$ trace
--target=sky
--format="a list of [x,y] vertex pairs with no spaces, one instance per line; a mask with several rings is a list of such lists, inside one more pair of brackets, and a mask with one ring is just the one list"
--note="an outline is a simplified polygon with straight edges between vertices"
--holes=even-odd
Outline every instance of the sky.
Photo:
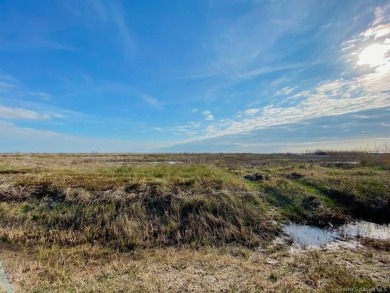
[[122,1],[112,0],[24,1],[2,0],[0,4],[0,152],[257,152],[261,153],[298,152],[320,149],[356,150],[389,149],[390,143],[390,1],[336,0],[134,0]]

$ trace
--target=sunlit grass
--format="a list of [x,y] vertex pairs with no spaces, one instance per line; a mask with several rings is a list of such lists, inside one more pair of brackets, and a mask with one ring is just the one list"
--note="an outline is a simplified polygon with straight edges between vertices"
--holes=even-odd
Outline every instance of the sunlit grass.
[[[53,292],[129,290],[154,291],[181,291],[184,287],[176,287],[185,273],[191,272],[194,277],[185,279],[199,291],[206,290],[217,284],[228,291],[261,288],[265,291],[284,289],[290,292],[298,287],[303,290],[318,290],[334,292],[346,286],[361,288],[374,285],[367,270],[360,279],[340,262],[341,257],[330,253],[324,253],[290,256],[286,248],[274,248],[273,239],[280,233],[282,221],[309,222],[316,225],[337,224],[352,218],[386,221],[389,198],[388,189],[390,182],[388,171],[375,155],[363,163],[344,164],[339,161],[355,161],[348,155],[340,153],[329,155],[312,156],[276,155],[63,155],[28,155],[0,156],[0,244],[4,251],[11,252],[6,247],[18,248],[17,266],[12,257],[6,260],[12,282],[21,290],[30,289]],[[366,270],[371,269],[373,256],[365,258],[361,253],[350,253],[357,263],[367,262]],[[388,242],[366,242],[370,248],[385,254]],[[207,274],[222,279],[217,282],[207,282],[197,275],[200,265]],[[250,181],[243,177],[249,174],[257,174],[258,180]],[[277,259],[277,264],[270,266],[266,260],[270,256]]]

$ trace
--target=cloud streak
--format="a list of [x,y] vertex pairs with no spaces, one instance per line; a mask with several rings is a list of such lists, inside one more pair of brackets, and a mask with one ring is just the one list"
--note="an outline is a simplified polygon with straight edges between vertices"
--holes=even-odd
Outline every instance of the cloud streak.
[[54,117],[48,114],[39,113],[35,111],[30,110],[21,108],[16,108],[1,106],[0,104],[0,118],[6,119],[10,119],[31,120],[47,120]]
[[150,106],[159,110],[162,110],[163,108],[163,103],[160,102],[155,98],[145,94],[143,94],[141,95],[144,102]]
[[277,125],[293,123],[319,117],[333,115],[340,115],[353,112],[357,112],[370,109],[381,108],[390,106],[390,85],[387,80],[390,80],[390,73],[384,73],[379,75],[374,73],[348,81],[343,79],[321,83],[314,90],[297,93],[296,96],[301,95],[307,97],[295,106],[289,107],[280,107],[272,105],[260,109],[255,113],[253,109],[248,109],[249,113],[257,114],[254,118],[233,121],[226,125],[226,122],[220,123],[216,123],[212,128],[208,128],[203,136],[192,139],[196,140],[246,132]]
[[13,135],[24,136],[47,137],[49,137],[58,136],[59,134],[55,132],[51,131],[44,130],[40,130],[29,128],[23,127],[19,127],[12,123],[1,121],[0,122],[0,133],[3,138],[8,137]]
[[385,135],[388,126],[383,124],[383,121],[389,120],[390,112],[390,108],[384,108],[380,109],[374,109],[361,112],[335,116],[320,117],[291,124],[280,125],[276,125],[244,133],[239,133],[190,142],[183,144],[176,145],[166,151],[189,151],[210,152],[223,150],[225,152],[275,152],[300,151],[315,148],[323,148],[326,143],[326,149],[348,149],[352,150],[363,149],[374,149],[374,145],[379,146],[386,142],[390,142],[390,137]]
[[6,92],[15,88],[16,86],[10,83],[6,82],[0,81],[0,92]]
[[[105,25],[111,26],[118,35],[121,41],[125,48],[125,53],[129,50],[134,50],[135,46],[134,38],[127,21],[125,15],[123,7],[117,3],[111,2],[106,2],[98,0],[92,0],[87,2],[89,6],[95,12],[97,17],[99,21]],[[127,55],[127,53],[124,54]]]

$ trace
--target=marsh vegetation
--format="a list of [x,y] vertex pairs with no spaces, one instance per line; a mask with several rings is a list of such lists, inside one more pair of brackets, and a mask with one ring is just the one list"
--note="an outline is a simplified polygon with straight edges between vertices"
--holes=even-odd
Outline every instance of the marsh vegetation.
[[3,261],[12,284],[17,291],[24,292],[28,288],[35,292],[141,291],[181,291],[185,289],[199,291],[288,291],[293,289],[311,291],[325,291],[356,287],[370,288],[389,285],[385,272],[390,268],[389,239],[359,238],[359,245],[347,251],[337,250],[303,250],[292,255],[289,249],[289,242],[278,243],[287,222],[303,223],[320,227],[336,227],[354,220],[363,220],[382,224],[390,223],[390,154],[374,154],[354,152],[322,152],[311,154],[258,155],[252,154],[170,154],[162,155],[82,154],[64,155],[42,154],[9,154],[0,156],[0,242]]

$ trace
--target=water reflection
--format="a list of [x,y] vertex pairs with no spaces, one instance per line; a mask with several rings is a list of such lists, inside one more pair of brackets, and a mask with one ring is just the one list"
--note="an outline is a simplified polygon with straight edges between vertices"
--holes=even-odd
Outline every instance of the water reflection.
[[292,238],[294,242],[306,246],[319,246],[326,243],[330,242],[336,239],[338,235],[335,231],[320,228],[307,225],[298,224],[294,223],[291,223],[283,227],[283,232],[288,235]]
[[349,223],[340,227],[338,231],[341,237],[345,238],[356,237],[362,237],[376,239],[390,239],[390,224],[381,225],[370,222],[362,221],[358,221],[360,222]]
[[292,238],[295,243],[305,246],[320,246],[336,240],[344,240],[358,237],[362,237],[376,239],[390,239],[390,224],[380,225],[370,222],[360,221],[357,222],[349,223],[342,226],[337,229],[324,229],[312,226],[301,224],[291,223],[283,227],[283,232]]

